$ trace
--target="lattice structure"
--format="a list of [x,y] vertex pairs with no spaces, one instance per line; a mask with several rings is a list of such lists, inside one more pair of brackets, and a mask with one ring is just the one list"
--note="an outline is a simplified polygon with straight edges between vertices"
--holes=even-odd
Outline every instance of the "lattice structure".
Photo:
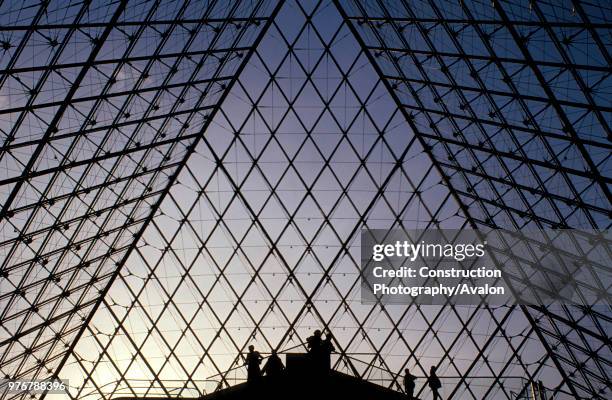
[[[583,228],[606,229],[610,227],[610,123],[611,107],[609,87],[611,68],[609,49],[612,11],[609,5],[575,1],[457,2],[424,1],[387,1],[367,3],[343,2],[344,15],[351,18],[351,25],[406,116],[471,221],[486,228]],[[609,308],[566,308],[525,310],[533,318],[565,378],[572,381],[572,394],[577,397],[595,397],[608,384],[610,371],[609,346]]]
[[267,2],[248,2],[229,5],[224,2],[27,2],[7,2],[0,4],[1,43],[0,74],[0,110],[2,218],[0,222],[2,277],[1,307],[2,333],[0,367],[3,376],[39,378],[57,374],[81,329],[86,325],[133,245],[191,151],[192,143],[199,137],[237,73],[271,12]]
[[[244,380],[241,355],[250,343],[262,350],[298,348],[313,329],[328,328],[335,334],[335,368],[399,390],[404,367],[423,376],[432,364],[439,365],[445,399],[515,399],[524,394],[528,380],[542,380],[556,399],[608,397],[610,390],[610,307],[369,306],[360,304],[359,235],[361,228],[610,228],[610,35],[612,8],[603,2],[409,0],[389,1],[213,1],[5,2],[0,4],[0,197],[0,265],[0,375],[10,378],[65,378],[72,388],[62,398],[109,398],[115,394],[199,394]],[[416,388],[420,399],[430,396],[421,378]]]

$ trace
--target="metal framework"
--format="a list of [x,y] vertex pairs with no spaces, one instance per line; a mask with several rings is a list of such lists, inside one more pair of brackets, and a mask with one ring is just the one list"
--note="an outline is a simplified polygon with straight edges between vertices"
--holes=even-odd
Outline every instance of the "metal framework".
[[[530,382],[541,380],[555,399],[605,399],[611,394],[610,305],[572,307],[365,305],[360,303],[359,234],[362,228],[538,229],[557,228],[610,229],[611,74],[612,8],[604,1],[511,0],[235,1],[4,1],[0,2],[0,379],[67,378],[69,398],[109,398],[114,395],[197,395],[244,380],[242,354],[250,343],[264,351],[296,349],[315,328],[327,328],[335,334],[335,368],[400,390],[403,368],[424,376],[431,365],[439,365],[444,398],[463,399],[525,399]],[[606,289],[597,275],[583,286]],[[416,387],[420,399],[429,395],[422,378]],[[2,399],[22,398],[24,394],[1,391]]]
[[[343,3],[344,14],[381,75],[434,162],[471,221],[483,227],[525,229],[534,228],[579,228],[608,229],[610,225],[610,104],[609,92],[606,86],[611,72],[609,46],[611,9],[607,5],[578,1],[556,2],[536,1],[479,3],[424,1]],[[610,371],[608,327],[610,323],[609,309],[575,308],[562,307],[554,310],[542,307],[524,310],[530,319],[576,398],[595,398],[605,393]]]

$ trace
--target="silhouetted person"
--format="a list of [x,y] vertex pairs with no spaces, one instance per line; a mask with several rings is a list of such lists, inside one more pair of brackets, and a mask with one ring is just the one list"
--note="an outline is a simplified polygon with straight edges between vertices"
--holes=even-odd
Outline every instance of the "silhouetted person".
[[253,345],[248,346],[249,352],[246,357],[247,375],[247,382],[253,382],[258,381],[261,376],[261,371],[260,366],[262,359],[261,354],[255,350]]
[[323,347],[322,332],[319,330],[315,330],[313,335],[307,338],[307,344],[309,360],[310,366],[313,372],[317,373],[321,371],[322,359],[322,345]]
[[428,385],[432,391],[433,396],[433,400],[437,400],[441,398],[438,391],[441,387],[441,383],[440,379],[436,376],[437,367],[433,366],[430,369],[430,373],[428,379]]
[[408,400],[413,400],[414,398],[414,392],[416,384],[415,385],[416,376],[410,374],[409,369],[405,368],[404,382],[404,386],[405,390]]
[[318,354],[320,352],[322,344],[322,332],[319,330],[315,330],[313,335],[307,338],[307,346],[309,354],[313,355],[313,356]]
[[279,376],[285,368],[280,358],[277,354],[276,350],[272,350],[272,354],[271,354],[263,368],[262,372],[266,374],[266,376],[272,377],[274,378]]
[[321,357],[320,364],[324,371],[329,371],[331,368],[331,353],[335,351],[335,347],[333,345],[332,341],[333,335],[328,332],[326,336],[321,345]]

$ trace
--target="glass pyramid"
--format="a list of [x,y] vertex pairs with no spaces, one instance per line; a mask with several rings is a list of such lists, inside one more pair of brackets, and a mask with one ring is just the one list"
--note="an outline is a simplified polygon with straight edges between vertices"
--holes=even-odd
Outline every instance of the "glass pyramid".
[[[528,399],[529,382],[542,381],[554,399],[608,399],[612,372],[610,305],[543,306],[367,305],[361,303],[359,237],[362,229],[556,229],[561,228],[608,229],[610,225],[610,77],[611,9],[604,1],[462,1],[458,0],[336,1],[55,1],[0,2],[0,195],[2,207],[0,218],[0,374],[6,379],[65,379],[70,387],[65,394],[39,393],[34,397],[106,399],[120,395],[196,396],[245,381],[242,355],[251,343],[263,351],[304,351],[304,340],[315,329],[331,330],[335,341],[334,368],[401,391],[404,367],[421,377],[438,364],[444,399]],[[418,398],[431,398],[423,377],[416,381]],[[3,400],[27,397],[4,390]]]

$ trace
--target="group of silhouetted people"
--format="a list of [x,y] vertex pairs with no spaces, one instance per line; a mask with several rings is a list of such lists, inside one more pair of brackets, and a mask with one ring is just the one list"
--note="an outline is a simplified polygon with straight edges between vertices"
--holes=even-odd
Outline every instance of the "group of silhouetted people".
[[[285,368],[275,349],[273,350],[262,370],[260,366],[264,358],[259,352],[255,350],[254,346],[250,344],[248,353],[246,357],[245,364],[247,367],[247,382],[255,382],[259,380],[263,374],[270,377],[279,377]],[[309,358],[314,370],[322,372],[329,371],[331,367],[331,353],[335,351],[332,341],[333,337],[331,333],[327,333],[324,339],[321,330],[316,330],[313,335],[307,339],[307,346]]]
[[[335,350],[332,343],[333,337],[331,333],[327,332],[324,339],[321,330],[315,330],[312,336],[308,337],[306,342],[309,358],[314,371],[323,372],[328,372],[331,368],[331,355]],[[255,382],[259,380],[263,374],[270,377],[276,377],[280,376],[285,368],[275,349],[273,350],[262,370],[260,367],[263,358],[259,352],[255,350],[254,346],[250,345],[246,360],[248,382]],[[442,385],[440,380],[436,373],[438,367],[432,366],[426,382],[433,394],[433,400],[437,400],[441,399],[439,391]],[[404,387],[408,400],[416,400],[414,396],[417,377],[411,374],[406,367],[404,378]]]
[[285,368],[275,349],[273,350],[262,370],[260,367],[263,358],[259,352],[255,350],[254,345],[249,345],[249,352],[247,355],[245,363],[247,367],[247,382],[257,382],[264,372],[268,377],[278,377]]
[[331,333],[327,332],[324,339],[321,330],[315,330],[312,336],[308,337],[306,342],[308,351],[308,354],[315,371],[325,372],[331,370],[331,355],[335,350],[332,341],[333,337]]
[[[432,391],[433,397],[434,400],[442,399],[441,398],[439,393],[439,389],[441,388],[441,382],[439,378],[436,373],[438,367],[432,366],[430,369],[430,373],[427,379],[427,384]],[[410,373],[409,369],[405,369],[404,382],[404,386],[406,394],[409,400],[414,400],[414,392],[416,384],[415,382],[417,377]]]

